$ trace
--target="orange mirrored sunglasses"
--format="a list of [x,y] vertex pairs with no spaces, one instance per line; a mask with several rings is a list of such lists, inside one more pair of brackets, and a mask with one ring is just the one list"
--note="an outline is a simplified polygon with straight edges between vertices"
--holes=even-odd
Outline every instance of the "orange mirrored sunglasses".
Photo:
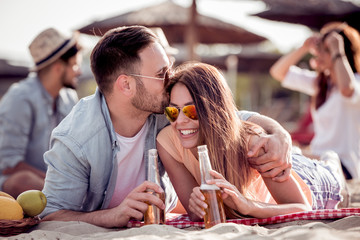
[[[179,115],[181,108],[177,107],[166,107],[165,110],[165,114],[167,118],[170,122],[175,122],[177,119]],[[182,108],[183,113],[189,118],[193,120],[198,120],[198,118],[196,110],[195,105],[187,105]]]

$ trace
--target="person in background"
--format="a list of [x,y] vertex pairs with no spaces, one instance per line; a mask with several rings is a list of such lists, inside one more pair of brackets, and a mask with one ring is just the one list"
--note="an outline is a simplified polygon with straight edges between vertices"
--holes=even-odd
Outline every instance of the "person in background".
[[258,125],[248,122],[239,120],[236,116],[236,107],[230,90],[225,79],[215,67],[202,63],[190,62],[177,67],[166,90],[170,95],[170,105],[165,109],[165,113],[172,125],[164,128],[157,137],[157,146],[160,158],[183,205],[194,222],[204,217],[206,205],[204,197],[199,188],[201,180],[197,148],[200,145],[207,145],[211,164],[215,171],[210,173],[215,179],[206,183],[215,184],[223,191],[223,194],[227,218],[237,218],[247,215],[259,218],[264,218],[296,212],[314,209],[336,208],[341,199],[340,190],[340,177],[328,166],[321,162],[315,162],[299,154],[292,154],[293,169],[290,178],[282,182],[276,182],[272,178],[262,177],[255,169],[251,168],[246,154],[250,146],[262,136],[266,135],[266,131]]
[[[146,170],[149,149],[156,148],[156,137],[159,131],[169,123],[163,113],[168,101],[168,97],[164,89],[168,82],[172,65],[158,39],[150,29],[142,26],[126,26],[110,30],[102,37],[94,48],[91,55],[91,67],[98,86],[94,94],[80,100],[68,115],[52,133],[50,150],[44,154],[44,160],[48,166],[43,192],[49,201],[41,216],[44,220],[81,221],[104,227],[125,227],[130,219],[141,220],[149,203],[167,211],[173,210],[177,203],[177,198],[163,166],[159,164],[161,186],[147,181]],[[275,147],[265,153],[260,165],[270,176],[275,177],[284,172],[279,179],[284,181],[289,175],[291,163],[287,157],[289,150],[289,135],[277,122],[258,114],[242,111],[237,114],[244,120],[248,119],[258,123],[272,135],[257,140],[251,149],[255,155],[262,148]],[[165,203],[157,196],[146,193],[147,189],[160,193],[165,192],[166,198]]]
[[[358,31],[345,23],[336,22],[332,22],[327,24],[321,29],[320,33],[308,38],[301,47],[282,57],[271,67],[270,72],[273,78],[281,82],[283,87],[302,92],[312,97],[311,110],[315,134],[310,144],[310,154],[314,157],[318,158],[329,150],[331,150],[337,153],[341,161],[343,171],[347,179],[360,179],[360,72],[360,36]],[[308,53],[314,54],[313,65],[317,72],[299,68],[295,65]]]
[[46,167],[42,155],[48,150],[51,132],[71,110],[79,99],[75,90],[77,83],[77,78],[80,74],[81,56],[80,47],[76,33],[71,36],[66,36],[52,27],[41,32],[30,44],[29,49],[35,65],[31,70],[36,73],[18,83],[13,84],[2,98],[0,104],[0,190],[5,191],[15,197],[23,191],[31,189],[43,190]]

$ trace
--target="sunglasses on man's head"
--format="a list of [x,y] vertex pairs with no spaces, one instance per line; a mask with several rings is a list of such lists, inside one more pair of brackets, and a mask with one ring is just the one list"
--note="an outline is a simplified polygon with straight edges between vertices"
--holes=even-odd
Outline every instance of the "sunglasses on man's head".
[[164,86],[166,86],[168,84],[170,77],[172,69],[171,70],[173,63],[170,64],[170,65],[164,73],[164,76],[162,77],[155,77],[143,75],[135,74],[128,74],[131,76],[145,78],[159,80],[164,82]]
[[[177,107],[166,107],[165,110],[165,114],[167,118],[170,122],[175,122],[177,119],[179,115],[181,108]],[[196,110],[195,105],[187,105],[182,108],[183,113],[189,118],[193,120],[198,120],[198,118]]]
[[154,77],[142,75],[136,74],[130,74],[128,75],[138,77],[145,78],[159,80],[164,82],[164,86],[165,84],[166,86],[169,81],[169,70],[165,72],[164,77]]

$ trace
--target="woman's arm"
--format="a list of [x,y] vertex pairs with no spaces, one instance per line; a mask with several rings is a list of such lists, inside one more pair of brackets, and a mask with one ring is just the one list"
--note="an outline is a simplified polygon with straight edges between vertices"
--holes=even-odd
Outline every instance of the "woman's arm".
[[270,204],[262,203],[258,202],[254,203],[255,207],[251,215],[265,217],[269,217],[279,215],[286,214],[303,211],[309,211],[312,209],[310,204],[307,199],[300,186],[292,175],[289,179],[281,183],[274,181],[270,178],[263,178],[264,181],[269,191],[277,204]]
[[314,35],[305,40],[305,41],[301,47],[281,57],[270,69],[270,73],[273,78],[281,82],[282,82],[286,75],[290,67],[291,66],[297,64],[308,52],[312,52],[316,51],[316,44],[317,44],[319,40],[319,36]]
[[279,204],[296,203],[303,204],[310,209],[311,209],[310,203],[309,202],[302,190],[299,184],[294,177],[294,176],[291,175],[289,179],[286,181],[280,183],[272,180],[273,179],[267,178],[263,178],[264,181],[268,189],[275,201]]
[[326,37],[325,41],[325,45],[329,48],[333,66],[331,75],[340,91],[343,96],[347,97],[351,97],[354,91],[354,85],[355,77],[350,65],[347,59],[344,48],[344,41],[342,36],[336,32],[332,32]]
[[276,191],[272,189],[277,198],[283,202],[278,204],[273,204],[255,201],[249,199],[239,192],[237,188],[226,180],[222,175],[212,170],[212,174],[215,179],[208,182],[210,184],[215,184],[222,189],[224,193],[223,195],[224,203],[231,208],[239,212],[240,214],[252,216],[258,218],[266,218],[286,214],[303,211],[311,210],[310,206],[307,202],[306,198],[302,196],[301,192],[294,183],[292,177],[288,180],[284,182],[280,183],[272,181],[269,185],[274,184],[271,188],[277,188]]
[[189,202],[190,196],[194,187],[199,186],[198,184],[192,175],[184,165],[173,158],[159,142],[157,142],[157,148],[159,156],[171,181],[180,200],[180,201],[187,212],[191,220],[194,221],[200,220],[189,208]]

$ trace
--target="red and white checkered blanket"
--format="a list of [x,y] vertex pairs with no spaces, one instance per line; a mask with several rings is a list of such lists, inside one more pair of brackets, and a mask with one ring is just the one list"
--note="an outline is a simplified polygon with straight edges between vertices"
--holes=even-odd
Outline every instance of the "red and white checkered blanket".
[[[281,223],[294,221],[301,220],[317,220],[334,219],[338,219],[343,218],[349,216],[360,216],[360,208],[345,208],[341,209],[331,209],[317,210],[302,212],[280,215],[272,217],[260,219],[260,218],[229,219],[228,218],[227,222],[247,225],[263,225]],[[171,225],[178,228],[195,227],[204,227],[204,222],[192,222],[187,215],[169,213],[166,216],[166,225]],[[144,223],[139,221],[130,221],[126,227],[139,227],[144,225]]]

